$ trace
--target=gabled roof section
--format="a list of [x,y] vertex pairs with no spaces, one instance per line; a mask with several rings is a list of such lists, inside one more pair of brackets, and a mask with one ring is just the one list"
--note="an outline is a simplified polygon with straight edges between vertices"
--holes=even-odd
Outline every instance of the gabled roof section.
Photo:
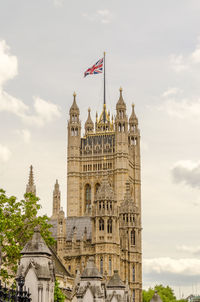
[[26,244],[21,252],[22,255],[30,254],[35,255],[40,254],[40,255],[44,254],[50,256],[52,255],[51,252],[43,239],[41,235],[38,227],[35,227],[33,236],[32,237]]
[[86,278],[92,279],[90,278],[94,279],[98,279],[102,280],[103,278],[102,276],[96,267],[95,263],[94,262],[94,257],[90,257],[87,263],[86,267],[83,272],[81,276],[81,279],[88,279]]
[[120,278],[119,273],[118,275],[118,270],[114,270],[114,274],[110,279],[107,285],[107,288],[125,288],[125,286],[123,282]]
[[120,213],[137,213],[135,214],[139,213],[138,207],[136,205],[131,195],[130,188],[130,184],[127,180],[126,185],[126,191],[125,195],[124,200],[121,204],[120,209]]

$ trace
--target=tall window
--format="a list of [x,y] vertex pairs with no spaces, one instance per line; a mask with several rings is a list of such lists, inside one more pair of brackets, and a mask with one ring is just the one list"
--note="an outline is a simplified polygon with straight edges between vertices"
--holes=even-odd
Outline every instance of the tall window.
[[135,245],[135,230],[132,230],[131,233],[131,245]]
[[85,212],[88,213],[90,212],[91,206],[91,187],[88,183],[85,187]]
[[99,182],[98,184],[97,182],[95,185],[95,194],[96,194],[100,186]]
[[107,222],[107,231],[108,233],[112,233],[112,220],[110,217],[109,220]]
[[100,231],[104,230],[104,220],[101,218],[99,221],[99,229]]
[[101,257],[100,262],[100,273],[103,274],[103,257]]
[[133,290],[133,297],[132,295],[133,299],[132,301],[135,302],[135,290]]
[[109,275],[112,275],[112,260],[110,256],[109,259]]
[[135,266],[133,266],[132,271],[132,279],[134,283],[135,281]]

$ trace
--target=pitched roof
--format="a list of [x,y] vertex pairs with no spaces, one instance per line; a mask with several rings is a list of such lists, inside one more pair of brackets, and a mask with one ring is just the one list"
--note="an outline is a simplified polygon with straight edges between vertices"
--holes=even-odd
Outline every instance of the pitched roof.
[[99,279],[103,279],[102,276],[96,267],[94,261],[94,257],[90,257],[87,263],[86,267],[81,275],[81,279],[90,278],[90,279],[92,278]]
[[52,255],[51,252],[43,239],[41,235],[38,227],[37,226],[34,230],[34,233],[32,237],[26,244],[21,252],[22,255],[29,254],[34,254],[32,255],[39,254],[45,254],[50,256]]
[[122,93],[122,88],[120,88],[120,96],[118,101],[116,105],[116,108],[119,109],[126,109],[126,105],[123,98]]
[[107,288],[125,288],[125,286],[123,282],[120,278],[119,273],[118,275],[118,270],[114,270],[114,274],[110,279],[107,285]]
[[151,300],[149,301],[152,302],[162,302],[161,298],[160,297],[157,292],[156,290]]

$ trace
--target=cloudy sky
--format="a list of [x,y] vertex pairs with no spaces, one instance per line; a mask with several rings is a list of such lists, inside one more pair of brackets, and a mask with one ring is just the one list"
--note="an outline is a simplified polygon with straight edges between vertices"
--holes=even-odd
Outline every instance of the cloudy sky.
[[28,178],[29,166],[33,164],[37,191],[42,203],[42,213],[51,214],[53,185],[58,177],[62,193],[62,206],[66,209],[66,136],[68,112],[72,101],[73,91],[77,92],[77,102],[80,108],[82,124],[85,121],[88,107],[91,107],[93,119],[96,111],[100,112],[102,107],[103,82],[101,75],[83,79],[83,72],[100,58],[106,50],[107,86],[107,104],[114,115],[120,85],[122,87],[129,114],[134,101],[140,125],[142,140],[142,181],[144,282],[145,287],[160,283],[172,285],[178,296],[193,293],[200,293],[200,243],[199,239],[200,225],[199,221],[200,203],[200,56],[200,1],[196,0],[153,0],[149,1],[89,0],[52,0],[16,1],[8,0],[0,2],[0,186],[6,190],[8,194],[22,198]]

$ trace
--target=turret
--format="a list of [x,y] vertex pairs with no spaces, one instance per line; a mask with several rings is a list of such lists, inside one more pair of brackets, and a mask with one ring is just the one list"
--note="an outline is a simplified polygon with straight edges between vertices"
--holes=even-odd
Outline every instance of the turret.
[[33,167],[31,164],[30,169],[29,178],[28,183],[26,187],[26,193],[31,193],[35,195],[36,195],[36,186],[34,184],[33,168]]
[[88,117],[86,122],[85,123],[85,134],[92,133],[94,130],[94,124],[91,118],[90,111],[91,113],[91,109],[89,107],[88,112]]
[[59,216],[58,215],[60,210],[60,194],[61,196],[59,188],[58,180],[57,179],[54,187],[53,196],[53,206],[52,217],[50,218],[55,219]]
[[81,135],[81,123],[79,119],[80,112],[76,102],[76,92],[73,95],[73,103],[70,109],[69,113],[70,117],[68,123],[68,147],[67,158],[68,162],[67,169],[67,198],[68,202],[67,211],[67,216],[78,216],[79,214],[80,208],[79,204],[80,200],[80,187],[79,183],[80,163],[80,157]]
[[117,113],[115,120],[115,123],[117,132],[123,132],[127,131],[127,122],[126,109],[126,105],[123,98],[122,93],[122,88],[120,88],[120,94],[119,99],[116,105],[116,109]]
[[107,175],[104,175],[103,180],[96,194],[94,204],[92,209],[93,233],[92,241],[96,246],[97,251],[99,251],[98,246],[104,244],[106,249],[106,244],[110,249],[110,255],[108,255],[106,260],[104,253],[100,252],[97,256],[98,261],[101,274],[106,274],[107,272],[109,276],[112,275],[113,270],[113,266],[114,262],[119,269],[119,263],[117,259],[117,254],[113,255],[112,245],[119,246],[119,227],[118,212],[117,203],[114,194],[113,189],[109,183]]
[[70,109],[69,113],[70,115],[70,119],[68,123],[68,132],[71,137],[80,137],[81,132],[80,134],[81,127],[79,119],[80,112],[76,102],[76,94],[74,91],[73,98],[73,103]]

